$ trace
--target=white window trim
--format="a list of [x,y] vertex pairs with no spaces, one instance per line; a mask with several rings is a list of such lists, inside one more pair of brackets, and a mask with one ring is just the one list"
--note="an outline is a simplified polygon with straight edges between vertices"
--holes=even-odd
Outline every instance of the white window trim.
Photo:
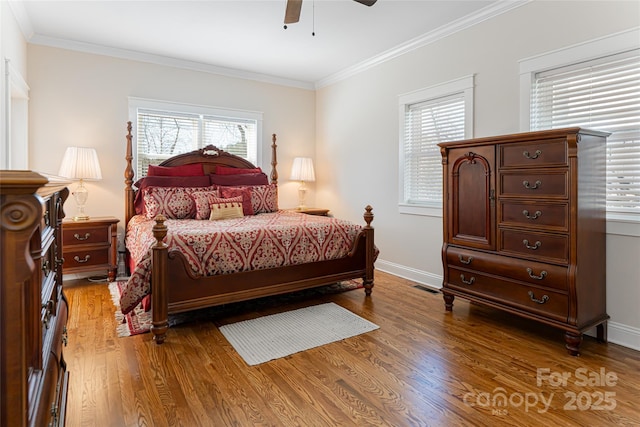
[[399,200],[398,205],[399,213],[406,214],[439,217],[443,216],[442,206],[428,205],[423,206],[405,203],[404,174],[404,133],[406,113],[406,109],[410,105],[441,97],[463,93],[465,105],[465,139],[473,138],[473,101],[474,75],[470,75],[458,79],[399,95],[399,169],[398,173],[399,183]]
[[263,113],[256,111],[240,110],[225,108],[165,101],[156,100],[134,97],[128,97],[129,109],[129,119],[132,124],[132,131],[133,139],[132,144],[134,165],[137,159],[137,144],[136,140],[137,134],[137,113],[138,109],[146,109],[190,113],[208,115],[223,117],[248,119],[256,121],[257,146],[256,161],[256,166],[264,168],[262,164],[262,153],[263,149],[262,144],[262,135]]
[[[615,54],[639,47],[640,33],[640,27],[628,30],[564,48],[523,59],[519,61],[520,77],[520,130],[525,132],[530,130],[530,114],[531,88],[535,73],[549,69],[561,67],[584,61],[592,60],[603,56]],[[640,236],[640,219],[639,215],[611,212],[607,212],[607,233],[629,236]]]

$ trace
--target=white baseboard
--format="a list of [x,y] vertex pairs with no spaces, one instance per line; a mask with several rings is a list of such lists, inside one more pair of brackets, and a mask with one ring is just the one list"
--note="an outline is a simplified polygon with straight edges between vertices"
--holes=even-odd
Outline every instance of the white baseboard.
[[627,325],[609,321],[608,324],[608,341],[629,348],[640,351],[640,328],[631,327]]
[[432,273],[415,269],[398,264],[379,259],[378,259],[375,264],[376,269],[399,277],[414,281],[421,284],[437,289],[441,289],[443,277]]
[[[421,284],[437,289],[441,289],[443,277],[439,275],[424,271],[419,270],[384,260],[378,259],[375,264],[376,269],[399,277],[414,281]],[[640,351],[640,328],[638,328],[615,322],[609,321],[607,324],[607,337],[609,342]],[[596,336],[595,327],[591,330],[585,333],[590,336]]]

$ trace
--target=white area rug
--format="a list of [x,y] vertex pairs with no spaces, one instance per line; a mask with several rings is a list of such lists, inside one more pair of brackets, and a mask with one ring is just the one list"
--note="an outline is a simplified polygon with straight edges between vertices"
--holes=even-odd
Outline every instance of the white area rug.
[[302,351],[378,329],[378,326],[354,314],[348,310],[334,303],[327,303],[226,325],[219,328],[222,333],[248,365],[255,365]]

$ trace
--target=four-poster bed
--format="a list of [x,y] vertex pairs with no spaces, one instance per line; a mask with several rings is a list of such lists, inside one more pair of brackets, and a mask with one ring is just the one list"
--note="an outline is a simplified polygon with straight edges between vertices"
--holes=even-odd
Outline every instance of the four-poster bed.
[[[262,190],[275,192],[275,207],[258,210],[259,214],[221,221],[169,218],[161,213],[145,220],[138,191],[144,191],[144,204],[153,190],[134,189],[131,122],[128,122],[125,179],[125,226],[129,251],[147,242],[148,246],[136,248],[137,258],[132,264],[132,276],[127,285],[134,289],[129,302],[137,303],[150,292],[153,321],[152,332],[158,345],[164,341],[168,327],[168,315],[175,313],[305,289],[351,279],[362,279],[366,295],[371,295],[374,276],[374,262],[377,256],[374,238],[372,207],[366,206],[364,216],[365,225],[361,226],[333,218],[312,216],[277,209],[276,134],[272,139],[272,168],[267,185],[222,186],[214,184],[207,187],[224,194],[234,188],[238,191],[252,191],[251,202],[255,205],[255,194]],[[260,169],[248,161],[212,146],[172,157],[159,164],[164,168],[190,168],[195,165],[202,165],[203,177],[210,176],[212,182],[228,180],[214,174],[218,168],[236,168],[243,172]],[[242,230],[218,245],[230,247],[243,238],[243,245],[262,245],[259,249],[244,247],[237,251],[252,255],[251,266],[238,267],[242,271],[228,272],[222,260],[232,259],[219,249],[211,250],[193,243],[200,240],[212,240],[201,229],[214,227],[218,236],[218,230],[228,222],[234,230]],[[187,232],[186,237],[171,232],[182,228],[184,224],[193,224],[199,230]],[[135,222],[146,224],[147,230],[146,241],[141,231],[134,229]],[[284,231],[283,223],[295,225],[303,230]],[[192,253],[194,247],[200,252],[215,254],[208,257]],[[250,174],[237,174],[232,180],[237,180]],[[202,178],[184,178],[201,184]],[[252,222],[265,229],[250,229]],[[257,263],[255,253],[265,252]],[[175,203],[176,197],[172,196],[170,203]],[[204,190],[201,186],[192,190]],[[131,310],[123,306],[123,312]]]

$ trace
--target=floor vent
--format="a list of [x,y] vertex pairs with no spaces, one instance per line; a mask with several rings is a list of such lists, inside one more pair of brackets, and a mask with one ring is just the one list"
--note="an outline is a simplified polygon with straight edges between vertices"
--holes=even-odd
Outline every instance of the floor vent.
[[413,287],[418,289],[434,294],[436,294],[441,293],[437,290],[426,286],[421,285],[414,285]]

